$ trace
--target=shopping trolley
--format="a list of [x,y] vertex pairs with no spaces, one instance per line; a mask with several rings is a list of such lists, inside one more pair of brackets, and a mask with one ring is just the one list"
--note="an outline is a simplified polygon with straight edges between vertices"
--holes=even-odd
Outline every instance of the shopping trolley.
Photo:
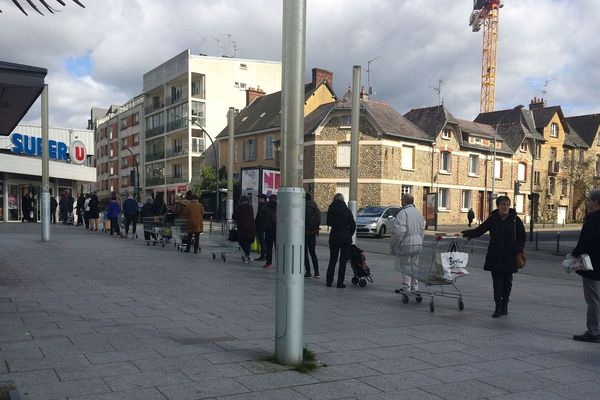
[[144,232],[149,234],[149,239],[145,241],[148,247],[152,242],[152,245],[161,244],[163,247],[171,241],[172,235],[171,223],[167,222],[170,220],[164,215],[160,215],[162,216],[145,217],[143,219]]

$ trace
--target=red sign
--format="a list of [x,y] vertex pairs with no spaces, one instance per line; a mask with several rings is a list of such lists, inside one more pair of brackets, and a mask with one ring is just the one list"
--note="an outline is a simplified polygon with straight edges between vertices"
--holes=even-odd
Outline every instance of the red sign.
[[86,149],[84,143],[80,141],[75,141],[71,144],[70,153],[70,158],[72,163],[77,165],[81,165],[85,162],[86,156]]
[[183,186],[178,186],[177,191],[180,192],[186,192],[187,190],[187,185],[181,185]]

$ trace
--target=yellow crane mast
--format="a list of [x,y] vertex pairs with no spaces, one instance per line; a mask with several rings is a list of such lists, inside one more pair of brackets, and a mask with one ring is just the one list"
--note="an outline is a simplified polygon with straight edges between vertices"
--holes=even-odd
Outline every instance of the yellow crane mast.
[[502,0],[474,0],[474,4],[469,24],[472,28],[472,32],[477,32],[483,27],[482,63],[481,78],[480,112],[489,112],[494,111],[495,107],[496,74],[499,16],[499,8],[503,7]]

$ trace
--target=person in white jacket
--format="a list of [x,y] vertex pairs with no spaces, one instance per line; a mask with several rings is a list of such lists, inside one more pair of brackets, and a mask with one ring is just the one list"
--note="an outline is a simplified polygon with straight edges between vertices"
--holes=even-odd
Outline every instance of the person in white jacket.
[[[391,241],[391,251],[396,257],[396,268],[400,271],[413,271],[410,275],[416,275],[417,271],[420,252],[421,254],[424,235],[425,223],[420,211],[414,205],[414,198],[412,194],[408,193],[402,196],[402,208],[397,215],[394,224]],[[402,290],[409,292],[412,291],[418,291],[418,279],[407,274],[402,274]]]

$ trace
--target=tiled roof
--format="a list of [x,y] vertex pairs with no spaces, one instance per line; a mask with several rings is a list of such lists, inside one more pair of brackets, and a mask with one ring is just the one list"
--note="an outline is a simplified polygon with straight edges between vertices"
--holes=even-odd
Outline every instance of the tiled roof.
[[592,146],[600,128],[600,114],[592,114],[588,115],[585,115],[569,117],[566,118],[567,123],[571,126],[588,146]]
[[470,143],[468,139],[469,136],[479,137],[494,140],[495,135],[501,146],[498,150],[497,148],[497,153],[511,154],[514,152],[511,147],[507,145],[506,141],[499,131],[497,137],[494,129],[492,126],[466,120],[458,119],[459,126],[462,137],[462,147],[482,151],[490,151],[490,146],[474,143]]
[[535,125],[537,129],[542,129],[548,125],[555,114],[558,113],[561,120],[565,118],[563,114],[560,106],[551,106],[549,107],[545,107],[531,110],[533,114]]
[[437,136],[448,122],[449,123],[458,125],[458,120],[446,109],[444,105],[430,107],[417,109],[412,109],[403,116],[420,128],[433,140],[435,140]]
[[536,130],[533,116],[530,110],[519,108],[516,109],[509,109],[501,110],[485,113],[481,113],[476,117],[475,121],[481,123],[489,125],[498,129],[498,135],[503,138],[504,143],[512,152],[516,152],[525,138],[533,138],[540,141],[544,141],[543,136]]
[[361,103],[386,135],[397,137],[409,138],[424,141],[431,141],[429,135],[392,108],[389,104],[380,102],[370,101],[363,101]]

